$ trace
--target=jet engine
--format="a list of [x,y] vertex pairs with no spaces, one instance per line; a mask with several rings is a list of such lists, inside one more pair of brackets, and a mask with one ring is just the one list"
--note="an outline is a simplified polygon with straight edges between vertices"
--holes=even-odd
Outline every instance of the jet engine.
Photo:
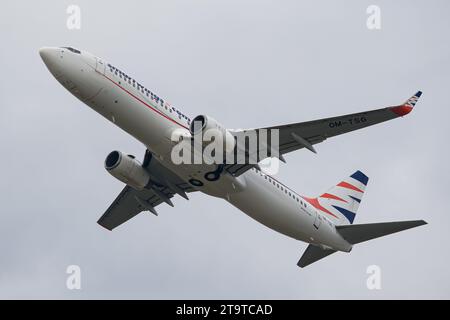
[[235,146],[235,140],[233,135],[213,118],[209,116],[205,115],[199,115],[193,119],[190,125],[190,131],[193,136],[202,133],[202,138],[206,144],[210,143],[212,137],[222,136],[222,140],[224,145],[224,149],[223,149],[225,153],[232,152]]
[[114,177],[137,190],[142,190],[149,184],[150,180],[150,175],[148,171],[131,155],[127,155],[119,151],[113,151],[105,158],[105,169]]

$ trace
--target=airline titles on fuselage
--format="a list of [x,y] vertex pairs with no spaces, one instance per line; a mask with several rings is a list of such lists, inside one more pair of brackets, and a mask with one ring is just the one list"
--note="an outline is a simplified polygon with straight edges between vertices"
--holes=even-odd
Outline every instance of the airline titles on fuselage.
[[151,91],[142,85],[134,79],[123,72],[117,68],[108,63],[107,65],[111,73],[113,73],[120,78],[127,82],[140,92],[145,95],[155,103],[155,107],[165,108],[177,114],[179,119],[185,119],[189,126],[191,119],[185,115],[180,111],[176,108],[170,105],[161,98]]

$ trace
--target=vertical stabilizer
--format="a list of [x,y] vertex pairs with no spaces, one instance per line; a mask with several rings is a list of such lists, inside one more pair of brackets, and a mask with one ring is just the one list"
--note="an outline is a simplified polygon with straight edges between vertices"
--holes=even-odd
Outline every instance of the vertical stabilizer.
[[334,221],[336,225],[345,225],[352,224],[355,218],[357,211],[362,200],[363,195],[369,179],[365,174],[358,170],[354,173],[331,188],[328,191],[316,198],[304,198],[308,202],[321,212]]

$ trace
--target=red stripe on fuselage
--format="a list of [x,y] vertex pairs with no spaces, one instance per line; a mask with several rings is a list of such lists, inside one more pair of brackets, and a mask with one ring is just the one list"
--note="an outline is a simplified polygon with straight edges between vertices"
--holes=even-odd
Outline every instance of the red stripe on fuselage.
[[168,120],[184,128],[189,130],[189,128],[179,123],[153,107],[142,100],[117,83],[113,80],[106,76],[107,75],[102,74],[103,76],[114,84],[118,87],[137,100],[152,110]]

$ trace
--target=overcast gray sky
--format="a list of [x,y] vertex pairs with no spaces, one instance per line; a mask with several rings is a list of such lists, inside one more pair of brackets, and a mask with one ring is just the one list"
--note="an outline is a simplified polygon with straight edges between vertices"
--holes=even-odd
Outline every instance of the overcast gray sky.
[[[1,64],[0,109],[1,180],[0,249],[0,298],[275,298],[297,299],[314,298],[450,298],[449,245],[450,214],[447,203],[449,180],[449,101],[450,59],[448,1],[349,1],[178,1],[5,1],[0,12]],[[359,168],[371,178],[356,223],[425,219],[429,225],[356,246],[351,254],[338,253],[301,270],[295,265],[307,245],[284,236],[262,226],[226,202],[197,193],[188,201],[177,197],[174,208],[161,204],[159,217],[143,213],[116,230],[108,233],[95,222],[124,186],[103,169],[103,160],[114,148],[142,157],[145,147],[73,97],[52,77],[38,55],[39,47],[68,45],[92,52],[119,67],[191,116],[206,113],[232,128],[256,127],[304,121],[401,103],[419,89],[425,92],[411,116],[325,141],[317,146],[318,156],[304,150],[287,155],[287,164],[282,164],[278,178],[302,194],[315,196]],[[67,265],[80,265],[82,274],[82,290],[66,289]],[[373,3],[381,7],[381,30],[366,29],[366,8]],[[70,3],[81,7],[81,30],[66,29],[66,9]],[[374,264],[382,268],[382,290],[368,290],[366,268]]]

